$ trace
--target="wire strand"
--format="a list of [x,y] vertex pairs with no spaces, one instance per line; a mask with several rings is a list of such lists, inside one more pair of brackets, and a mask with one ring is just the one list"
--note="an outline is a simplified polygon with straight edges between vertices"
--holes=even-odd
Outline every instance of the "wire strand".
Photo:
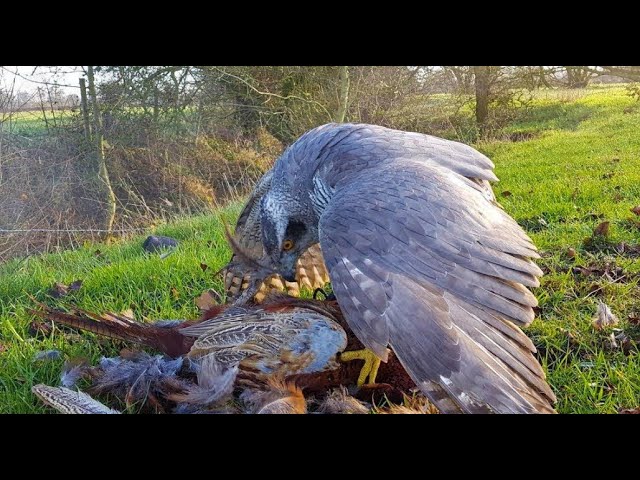
[[89,232],[96,233],[118,233],[135,232],[148,230],[148,228],[119,229],[108,230],[106,229],[54,229],[38,228],[36,229],[0,229],[0,234],[23,233],[43,232],[52,233],[85,233]]

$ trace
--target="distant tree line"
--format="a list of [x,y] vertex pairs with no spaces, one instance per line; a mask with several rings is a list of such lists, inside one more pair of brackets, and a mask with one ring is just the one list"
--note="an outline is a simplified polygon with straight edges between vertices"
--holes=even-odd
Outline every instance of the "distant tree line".
[[[329,122],[361,122],[432,134],[471,143],[480,138],[501,134],[501,128],[513,119],[526,114],[535,89],[582,88],[595,81],[640,82],[640,67],[634,66],[83,66],[84,77],[76,88],[79,94],[68,95],[54,82],[39,81],[33,91],[25,93],[0,88],[0,226],[29,220],[29,226],[54,223],[97,226],[105,230],[147,222],[176,213],[192,213],[225,200],[229,195],[245,192],[285,147],[310,128]],[[34,109],[46,124],[39,135],[13,134],[21,117],[13,112]],[[640,87],[630,82],[629,93],[640,98]]]

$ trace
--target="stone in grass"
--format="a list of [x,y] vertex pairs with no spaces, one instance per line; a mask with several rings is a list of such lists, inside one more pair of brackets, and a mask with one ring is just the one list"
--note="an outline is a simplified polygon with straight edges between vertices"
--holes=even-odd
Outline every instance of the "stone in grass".
[[154,236],[152,235],[147,237],[142,246],[145,251],[153,253],[163,249],[170,248],[176,248],[178,244],[177,240],[169,237],[161,236]]

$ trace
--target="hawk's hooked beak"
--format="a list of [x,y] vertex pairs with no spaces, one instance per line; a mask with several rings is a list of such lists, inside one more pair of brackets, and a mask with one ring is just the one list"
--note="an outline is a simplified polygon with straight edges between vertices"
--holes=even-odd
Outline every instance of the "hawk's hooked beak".
[[288,268],[286,272],[281,272],[281,276],[288,282],[296,282],[296,270],[295,265],[294,263],[293,269],[289,269]]
[[280,215],[274,215],[268,211],[264,211],[261,220],[262,239],[266,252],[275,263],[279,262],[287,226],[288,220],[287,218]]

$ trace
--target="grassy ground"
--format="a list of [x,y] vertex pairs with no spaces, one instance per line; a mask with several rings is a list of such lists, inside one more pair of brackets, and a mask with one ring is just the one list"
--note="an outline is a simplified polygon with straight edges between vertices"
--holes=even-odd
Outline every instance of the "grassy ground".
[[[640,363],[634,343],[640,341],[640,254],[621,247],[622,242],[632,246],[640,243],[640,219],[628,210],[640,203],[640,105],[625,94],[624,88],[609,87],[575,91],[557,91],[538,94],[531,111],[507,127],[502,137],[520,141],[493,141],[475,145],[494,160],[500,181],[494,189],[505,209],[528,231],[544,255],[540,263],[546,274],[535,293],[540,301],[539,315],[527,332],[535,341],[558,399],[558,411],[566,413],[612,412],[640,405]],[[96,337],[64,334],[56,330],[45,336],[30,333],[29,294],[51,304],[71,302],[89,310],[118,312],[132,307],[139,319],[185,318],[196,315],[194,300],[205,288],[222,286],[212,275],[229,256],[221,228],[221,217],[232,223],[241,206],[236,203],[215,216],[193,218],[157,229],[157,233],[175,237],[182,243],[177,251],[164,259],[141,252],[142,237],[113,245],[88,245],[75,251],[13,261],[0,267],[0,412],[45,412],[30,393],[31,385],[40,382],[56,384],[63,360],[33,361],[36,352],[51,349],[61,350],[65,357],[85,356],[95,360],[102,354],[118,351],[111,341],[96,342]],[[591,324],[598,300],[604,300],[620,318],[617,347],[612,346],[609,337],[611,330],[595,331]],[[82,287],[61,300],[52,300],[46,293],[55,282],[69,283],[83,279]],[[609,236],[591,240],[594,228],[603,221],[610,221]],[[567,252],[570,247],[576,251],[573,257]]]

